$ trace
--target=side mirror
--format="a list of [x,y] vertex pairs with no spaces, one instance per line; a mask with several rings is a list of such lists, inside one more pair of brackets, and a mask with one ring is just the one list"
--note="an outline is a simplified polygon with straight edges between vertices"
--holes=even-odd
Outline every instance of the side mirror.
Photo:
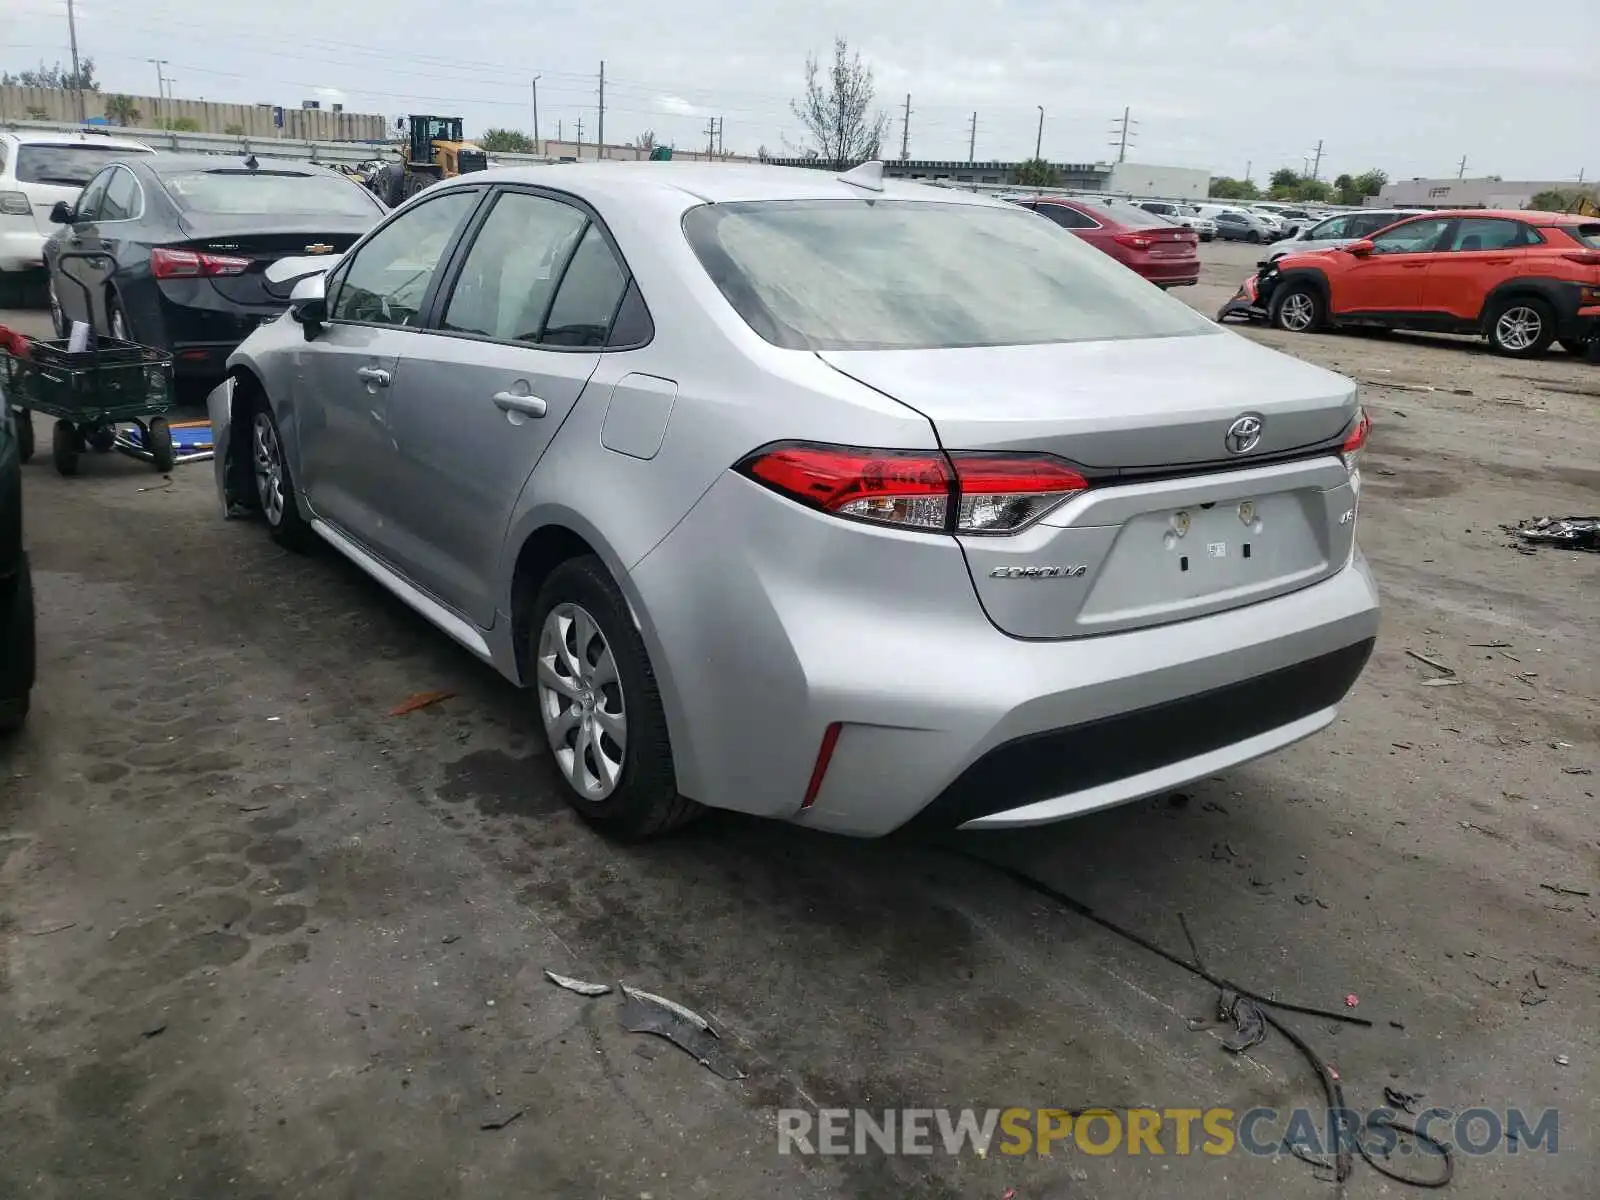
[[289,308],[290,316],[304,326],[308,340],[315,335],[327,318],[325,275],[320,273],[299,280],[294,286],[290,295]]
[[49,221],[54,224],[70,224],[74,222],[75,216],[73,209],[64,201],[57,201],[53,206],[49,214]]
[[1351,254],[1358,257],[1370,256],[1374,251],[1374,243],[1367,239],[1361,239],[1347,245],[1345,249]]

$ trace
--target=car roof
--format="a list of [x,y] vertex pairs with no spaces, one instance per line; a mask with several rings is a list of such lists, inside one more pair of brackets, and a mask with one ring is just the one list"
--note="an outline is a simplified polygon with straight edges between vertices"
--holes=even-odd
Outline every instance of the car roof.
[[480,182],[521,183],[569,191],[582,197],[620,199],[652,192],[659,200],[677,199],[686,208],[695,202],[710,203],[773,200],[842,199],[897,199],[1009,208],[1006,202],[976,193],[884,178],[881,192],[844,182],[833,170],[751,164],[641,161],[622,162],[570,163],[498,168],[457,178],[453,183]]
[[1504,219],[1542,225],[1579,224],[1593,223],[1596,218],[1574,213],[1566,213],[1532,210],[1475,209],[1408,211],[1405,216],[1434,217],[1456,219],[1469,218]]
[[153,148],[136,140],[74,130],[66,131],[13,130],[5,132],[20,145],[37,144],[64,145],[89,145],[129,150],[138,153],[154,153]]

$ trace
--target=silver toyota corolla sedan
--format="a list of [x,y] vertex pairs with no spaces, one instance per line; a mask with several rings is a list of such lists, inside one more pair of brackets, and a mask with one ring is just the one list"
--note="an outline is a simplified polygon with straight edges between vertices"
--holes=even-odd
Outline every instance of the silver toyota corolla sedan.
[[284,545],[328,544],[513,682],[528,687],[575,809],[621,837],[663,832],[705,804],[856,835],[880,835],[915,820],[976,828],[1044,823],[1149,795],[1282,748],[1327,726],[1368,657],[1378,626],[1377,594],[1354,540],[1365,420],[1352,382],[1226,332],[1037,214],[986,197],[884,181],[874,163],[843,176],[802,169],[659,163],[499,169],[439,183],[396,210],[325,272],[299,281],[290,314],[258,329],[230,359],[230,379],[211,396],[219,490],[231,516],[254,510]]

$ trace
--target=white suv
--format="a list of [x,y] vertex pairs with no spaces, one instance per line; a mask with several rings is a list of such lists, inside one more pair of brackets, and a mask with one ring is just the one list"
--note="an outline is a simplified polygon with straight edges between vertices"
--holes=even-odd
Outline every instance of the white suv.
[[86,183],[109,161],[131,155],[155,153],[149,146],[133,140],[86,132],[21,131],[0,133],[0,296],[10,291],[15,280],[43,270],[43,243],[56,230],[48,218],[57,200],[73,204]]

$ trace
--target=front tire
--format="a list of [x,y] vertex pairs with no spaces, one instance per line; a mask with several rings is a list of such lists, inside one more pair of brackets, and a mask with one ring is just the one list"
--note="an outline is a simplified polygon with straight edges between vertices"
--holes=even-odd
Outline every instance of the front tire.
[[170,473],[176,466],[176,453],[169,423],[164,417],[155,417],[148,422],[146,428],[146,447],[151,453],[154,466],[160,472],[164,474]]
[[612,837],[631,841],[661,835],[693,818],[700,806],[678,794],[664,712],[646,648],[623,595],[598,558],[586,555],[559,564],[541,586],[523,623],[537,704],[557,770],[562,774],[569,803],[586,822]]
[[1304,284],[1291,284],[1274,297],[1271,310],[1271,320],[1274,327],[1293,333],[1308,333],[1317,331],[1324,324],[1325,312],[1322,297],[1314,288]]
[[80,456],[83,448],[79,432],[71,422],[59,419],[54,426],[52,436],[52,451],[54,464],[59,474],[66,476],[72,476],[78,473]]
[[1532,358],[1543,354],[1555,338],[1555,317],[1549,305],[1536,297],[1516,297],[1499,304],[1488,322],[1488,339],[1492,348],[1498,353],[1509,357]]
[[253,415],[251,435],[252,462],[259,506],[273,540],[286,548],[302,552],[309,549],[316,536],[298,509],[292,473],[284,449],[281,432],[269,405],[263,400]]
[[1263,239],[1259,232],[1252,230],[1247,234],[1245,239],[1248,243],[1255,244],[1260,244]]

